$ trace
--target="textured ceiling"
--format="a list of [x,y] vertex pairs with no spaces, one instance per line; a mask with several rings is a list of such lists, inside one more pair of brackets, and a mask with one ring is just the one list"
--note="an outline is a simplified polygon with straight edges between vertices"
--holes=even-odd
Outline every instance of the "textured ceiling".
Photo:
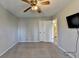
[[49,5],[44,6],[46,5],[38,5],[41,7],[42,13],[40,14],[36,12],[34,12],[30,10],[29,11],[25,13],[23,12],[24,10],[25,9],[29,7],[29,5],[24,2],[23,2],[20,0],[0,0],[0,4],[9,11],[15,15],[19,17],[25,17],[23,18],[28,17],[45,17],[46,16],[47,17],[52,16],[59,12],[61,9],[62,11],[62,7],[63,9],[68,3],[72,1],[73,0],[50,0],[51,4]]

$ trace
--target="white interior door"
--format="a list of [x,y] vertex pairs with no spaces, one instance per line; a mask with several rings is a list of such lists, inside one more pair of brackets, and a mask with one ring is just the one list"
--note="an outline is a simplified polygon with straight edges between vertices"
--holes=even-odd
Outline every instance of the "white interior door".
[[53,42],[52,35],[52,21],[50,20],[40,20],[39,23],[39,39],[40,41],[49,42]]

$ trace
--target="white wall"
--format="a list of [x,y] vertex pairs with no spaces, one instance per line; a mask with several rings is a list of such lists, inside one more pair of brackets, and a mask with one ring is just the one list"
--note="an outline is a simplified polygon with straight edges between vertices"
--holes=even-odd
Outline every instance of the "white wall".
[[18,36],[17,35],[18,24],[17,21],[18,21],[16,17],[13,17],[15,16],[11,14],[3,8],[2,7],[0,4],[0,55],[1,55],[9,48],[16,43],[17,43]]
[[[39,22],[40,20],[45,20],[46,21],[46,20],[49,20],[51,22],[50,18],[25,18],[25,19],[22,18],[22,19],[21,18],[18,25],[18,37],[20,42],[39,42],[40,40],[39,38],[41,37],[39,35],[40,32],[39,32]],[[51,25],[51,28],[50,31],[52,32],[52,28],[53,26]],[[53,33],[50,33],[50,35]],[[52,39],[51,37],[50,39]],[[53,42],[53,39],[52,42]],[[47,21],[48,22],[48,21]],[[49,33],[48,33],[49,34]],[[52,36],[51,36],[52,37]],[[44,39],[43,39],[44,40]],[[49,39],[48,39],[49,40]]]
[[[75,29],[68,29],[66,18],[66,16],[68,16],[79,12],[79,0],[73,0],[75,1],[71,3],[63,10],[57,15],[58,22],[59,36],[59,46],[66,50],[67,51],[73,51],[75,49],[75,45],[77,34]],[[78,48],[77,57],[79,57],[79,45],[78,43]]]

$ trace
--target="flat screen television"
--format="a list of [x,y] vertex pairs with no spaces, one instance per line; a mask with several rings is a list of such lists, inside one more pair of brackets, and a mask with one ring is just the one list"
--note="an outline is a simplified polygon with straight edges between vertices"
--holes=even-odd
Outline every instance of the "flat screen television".
[[66,17],[68,25],[68,28],[79,28],[79,13],[76,13],[76,14],[68,16],[69,17]]

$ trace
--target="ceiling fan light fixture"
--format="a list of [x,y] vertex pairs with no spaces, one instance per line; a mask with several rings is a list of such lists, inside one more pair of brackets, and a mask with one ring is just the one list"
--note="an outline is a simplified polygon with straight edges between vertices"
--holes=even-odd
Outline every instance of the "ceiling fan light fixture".
[[32,6],[32,10],[35,11],[39,10],[38,9],[38,6]]
[[43,12],[42,11],[40,7],[42,5],[49,5],[50,3],[50,1],[48,0],[21,0],[24,1],[26,3],[31,4],[29,5],[31,6],[23,11],[26,12],[31,9],[31,10],[36,11],[39,13]]

